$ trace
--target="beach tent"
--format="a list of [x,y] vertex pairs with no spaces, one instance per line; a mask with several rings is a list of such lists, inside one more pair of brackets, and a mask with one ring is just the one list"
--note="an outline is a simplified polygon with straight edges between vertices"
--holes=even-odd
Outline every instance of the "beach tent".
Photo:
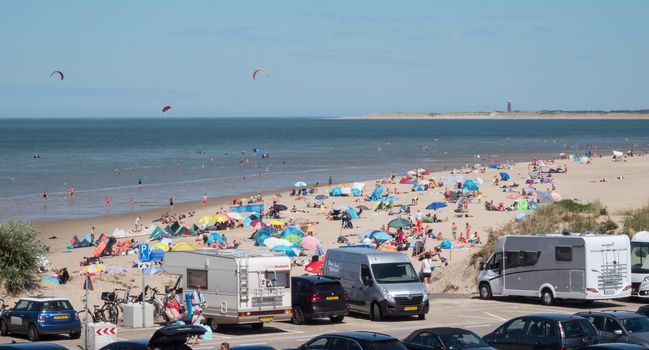
[[355,190],[357,190],[359,193],[362,192],[365,186],[365,183],[359,182],[354,182],[351,187],[352,187],[352,191]]
[[412,188],[412,191],[425,191],[425,186],[422,184],[414,184]]
[[264,204],[262,203],[260,204],[238,205],[234,206],[230,206],[228,211],[230,212],[247,213],[255,213],[257,214],[264,210]]
[[218,242],[219,244],[223,244],[224,242],[223,236],[216,232],[210,232],[206,244],[210,245],[214,243],[214,242]]
[[477,184],[472,180],[466,180],[463,185],[463,189],[465,189],[469,191],[478,191],[479,188]]
[[426,208],[426,209],[431,210],[435,210],[447,207],[447,204],[443,202],[431,202]]
[[515,203],[515,209],[519,211],[524,211],[529,209],[527,200],[523,198],[519,198],[521,199],[517,199]]
[[617,151],[614,150],[613,152],[613,156],[618,157],[623,157],[624,153],[623,155],[623,152]]
[[340,187],[334,187],[329,191],[329,195],[332,196],[340,196],[342,195],[342,191]]
[[451,249],[452,245],[451,241],[449,240],[445,240],[441,242],[439,246],[440,249]]
[[262,233],[266,233],[270,236],[277,235],[279,234],[279,231],[275,228],[272,226],[264,226],[257,231],[257,234]]
[[155,243],[151,248],[151,250],[161,250],[164,252],[168,252],[170,249],[168,244],[162,243]]
[[377,242],[387,241],[394,240],[394,237],[387,233],[382,231],[376,231],[371,234],[370,233],[370,238],[374,238]]
[[423,217],[422,222],[425,223],[434,223],[433,218],[432,216],[427,215]]
[[190,244],[186,242],[180,242],[176,244],[170,249],[173,251],[190,251],[195,250],[197,249]]
[[164,232],[160,227],[156,226],[155,227],[149,236],[149,240],[158,240],[162,239]]
[[190,229],[184,226],[180,226],[174,233],[174,236],[192,236],[196,234]]
[[508,173],[504,172],[500,172],[499,174],[502,181],[506,181],[510,179],[510,175]]
[[304,237],[304,232],[303,232],[298,228],[295,226],[287,226],[282,232],[281,230],[280,236],[283,237],[291,234],[296,235],[300,237]]
[[379,185],[378,184],[372,192],[371,197],[372,201],[378,201],[382,194],[383,194],[384,190],[383,186]]
[[344,186],[342,187],[341,188],[341,194],[344,196],[348,196],[352,194],[352,189],[350,187]]
[[271,248],[272,251],[276,251],[283,252],[289,257],[296,257],[297,255],[293,248],[290,246],[282,245],[278,245]]
[[345,211],[349,214],[351,220],[355,220],[360,218],[359,217],[355,210],[353,208],[349,208]]
[[258,231],[255,235],[254,240],[255,238],[255,246],[263,246],[265,240],[271,237],[271,235],[270,233],[266,231],[262,232]]
[[407,184],[410,179],[408,176],[403,176],[399,181],[400,184]]
[[362,193],[362,191],[355,188],[352,188],[351,190],[351,194],[354,196],[360,196]]
[[288,234],[282,237],[282,238],[294,244],[294,243],[298,243],[301,242],[302,238],[302,237],[295,234]]
[[81,248],[84,247],[91,247],[93,244],[92,239],[90,234],[86,234],[83,240],[79,240],[79,238],[75,235],[70,241],[67,246],[67,249]]
[[242,219],[242,223],[244,227],[250,227],[253,220],[249,217],[251,216],[247,216]]
[[308,250],[315,251],[316,249],[321,243],[316,237],[310,236],[305,236],[299,244],[302,249]]
[[264,240],[263,244],[268,247],[272,249],[274,247],[278,245],[290,246],[293,244],[289,241],[281,238],[273,237],[269,237]]

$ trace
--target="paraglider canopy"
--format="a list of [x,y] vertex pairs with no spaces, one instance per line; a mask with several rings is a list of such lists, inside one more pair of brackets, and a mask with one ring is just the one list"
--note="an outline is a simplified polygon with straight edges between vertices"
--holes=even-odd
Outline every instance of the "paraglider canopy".
[[168,106],[164,106],[162,109],[163,114],[165,112],[166,112],[172,108],[170,105],[166,105]]
[[53,71],[50,75],[50,77],[55,76],[53,75],[58,75],[60,78],[60,80],[64,80],[64,75],[61,71],[55,70],[57,71]]
[[265,76],[268,77],[268,73],[264,68],[258,67],[253,70],[252,75],[253,80],[256,80],[256,77],[259,72],[263,72],[267,75]]

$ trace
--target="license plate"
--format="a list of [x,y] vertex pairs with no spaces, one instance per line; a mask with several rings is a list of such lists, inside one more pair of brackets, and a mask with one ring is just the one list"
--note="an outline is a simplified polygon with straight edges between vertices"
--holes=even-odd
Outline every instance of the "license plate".
[[330,296],[325,298],[327,299],[325,300],[337,300],[340,298],[337,296]]
[[68,319],[68,316],[66,315],[58,315],[53,317],[55,318],[53,319],[57,320]]
[[416,306],[407,306],[409,307],[404,307],[404,311],[415,311],[419,308]]
[[615,290],[604,290],[604,294],[607,295],[614,294],[615,292]]
[[271,316],[267,317],[261,317],[258,319],[262,322],[269,322],[273,320],[273,317]]

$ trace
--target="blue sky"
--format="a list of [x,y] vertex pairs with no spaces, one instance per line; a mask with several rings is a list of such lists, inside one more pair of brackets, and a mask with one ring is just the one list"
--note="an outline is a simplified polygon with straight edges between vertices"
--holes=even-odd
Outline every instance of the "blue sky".
[[[174,106],[166,115],[180,117],[261,116],[331,116],[399,111],[426,112],[503,110],[507,99],[512,99],[515,109],[636,109],[649,107],[647,89],[649,78],[648,1],[353,1],[311,0],[253,1],[6,1],[0,6],[0,63],[4,70],[0,78],[0,117],[159,117],[164,104]],[[269,77],[251,80],[251,69],[259,66],[267,68]],[[67,77],[61,82],[48,75],[54,70],[62,70]]]

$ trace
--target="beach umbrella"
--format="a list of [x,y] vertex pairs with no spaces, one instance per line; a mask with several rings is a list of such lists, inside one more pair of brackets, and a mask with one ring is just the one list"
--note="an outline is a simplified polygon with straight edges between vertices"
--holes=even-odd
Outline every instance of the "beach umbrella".
[[317,200],[321,201],[329,198],[328,196],[324,195],[320,194],[322,195],[318,195],[314,198]]
[[84,266],[82,270],[81,271],[81,275],[89,275],[93,276],[99,273],[105,269],[105,266],[100,264],[94,264],[92,265]]
[[302,181],[299,181],[295,183],[294,186],[297,187],[306,187],[307,185],[306,183]]
[[220,213],[213,216],[214,222],[222,223],[227,222],[231,220],[229,216],[225,214],[221,213]]
[[409,220],[401,218],[391,220],[388,224],[388,227],[395,228],[405,227],[409,227],[411,224],[411,222]]
[[263,244],[268,247],[272,248],[278,245],[282,245],[289,246],[293,244],[289,241],[281,238],[273,237],[269,237],[264,240]]
[[510,175],[508,173],[504,172],[500,172],[499,174],[502,181],[506,181],[510,179]]
[[215,242],[217,242],[221,245],[224,241],[223,236],[216,232],[211,232],[209,235],[208,240],[205,242],[209,245]]
[[294,250],[294,249],[289,246],[283,245],[277,245],[270,249],[273,251],[278,251],[283,252],[289,257],[295,257],[298,255],[297,254]]
[[273,209],[273,210],[277,212],[284,211],[288,209],[287,206],[280,204],[276,204],[272,207]]
[[431,202],[426,208],[426,209],[431,210],[435,210],[447,207],[447,204],[443,202]]
[[467,189],[469,191],[477,191],[479,188],[477,184],[472,180],[466,180],[463,185],[463,189]]
[[259,229],[267,226],[268,225],[260,220],[253,220],[250,222],[250,226],[256,229]]
[[287,226],[280,234],[280,236],[283,237],[291,234],[296,235],[300,237],[304,237],[304,232],[303,232],[298,228],[295,226]]
[[394,237],[388,233],[381,231],[374,231],[370,236],[370,238],[374,238],[377,241],[389,241],[394,240]]
[[517,193],[511,193],[507,195],[506,198],[511,199],[517,199],[521,197],[521,195]]
[[366,210],[370,210],[371,209],[364,205],[359,205],[355,207],[358,209]]
[[309,273],[318,275],[322,272],[323,264],[324,266],[324,261],[315,261],[305,265],[305,271]]
[[199,218],[198,222],[203,224],[207,224],[215,222],[212,216],[204,216],[200,218]]
[[282,221],[277,219],[273,219],[269,221],[268,224],[272,226],[285,226],[285,223]]
[[307,250],[315,251],[317,246],[321,244],[321,243],[316,237],[312,236],[306,236],[301,240],[300,245],[301,248]]
[[292,243],[299,243],[302,239],[302,237],[294,234],[288,234],[284,236],[281,237],[284,239]]

